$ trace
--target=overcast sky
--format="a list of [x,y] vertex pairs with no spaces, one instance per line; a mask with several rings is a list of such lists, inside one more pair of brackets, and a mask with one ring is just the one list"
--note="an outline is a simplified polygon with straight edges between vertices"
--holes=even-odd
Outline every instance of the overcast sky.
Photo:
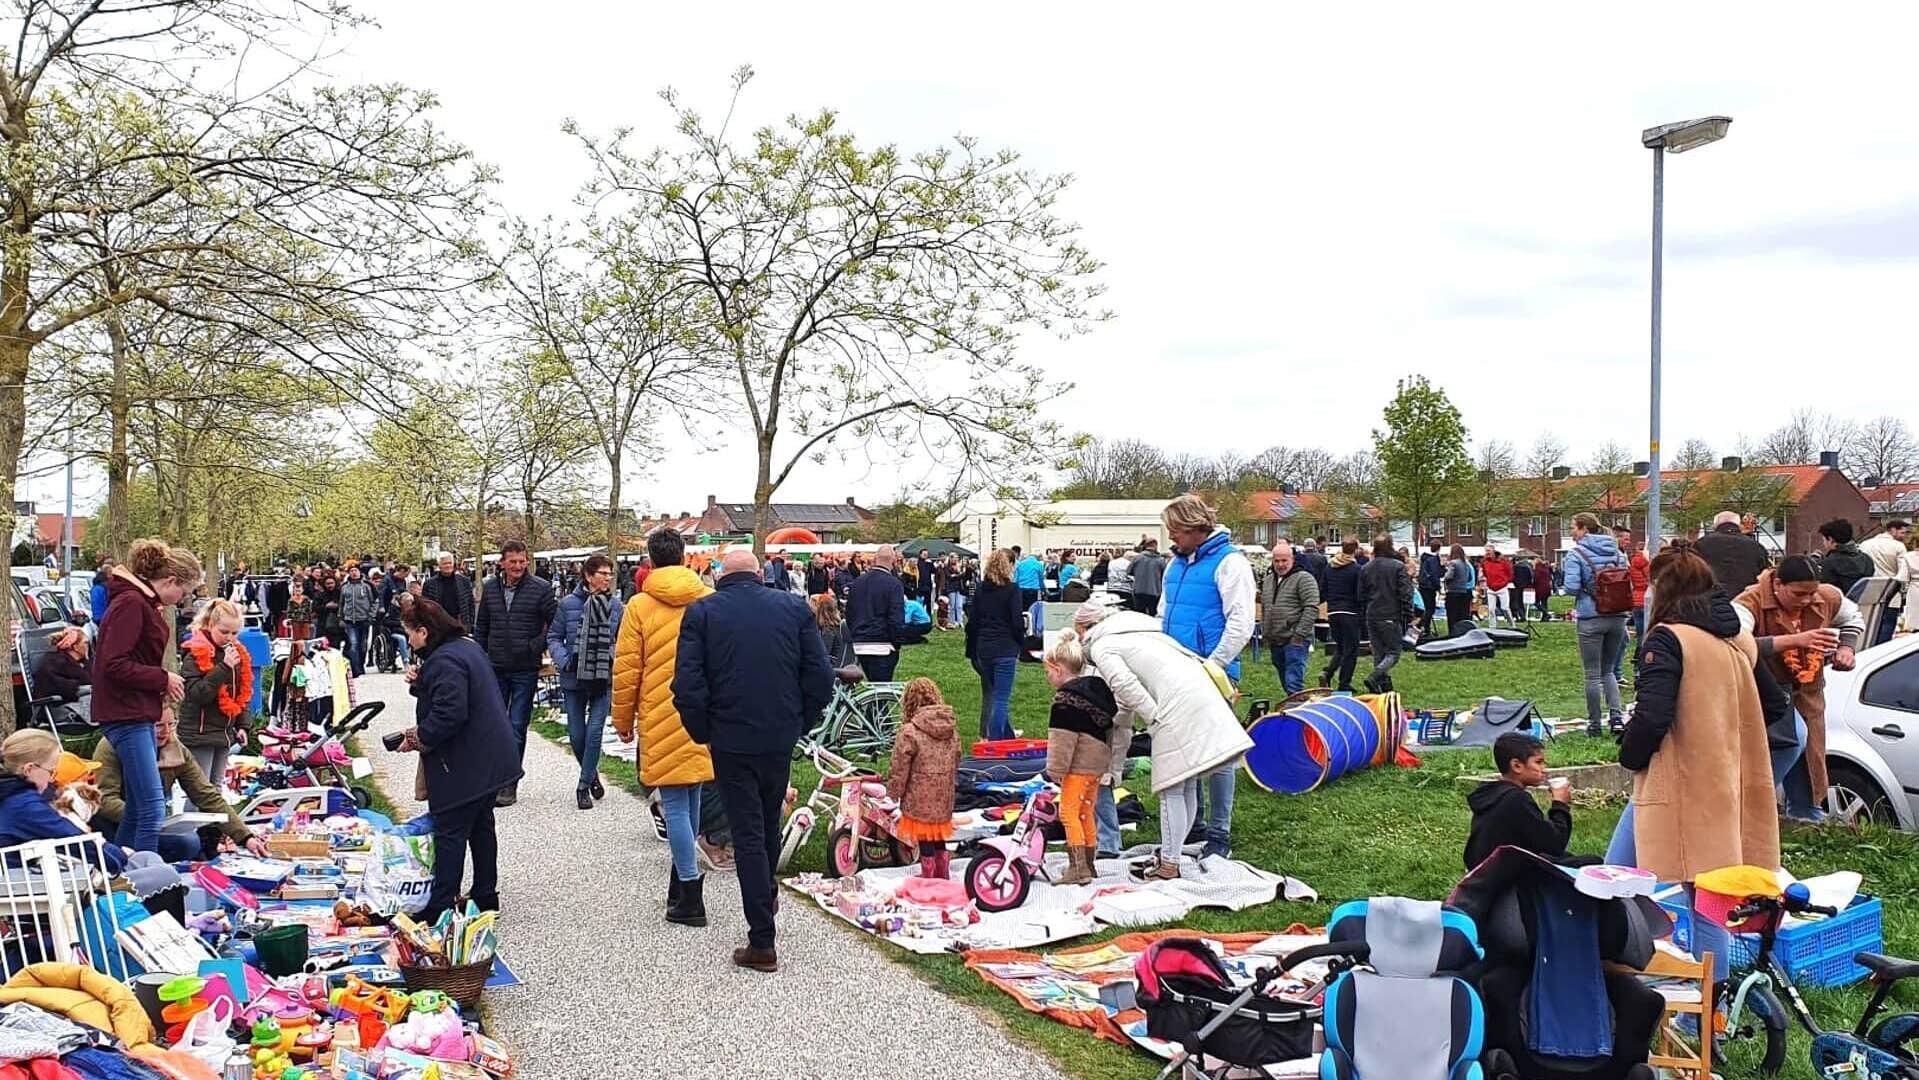
[[[1078,178],[1063,205],[1105,267],[1114,321],[1071,343],[1032,339],[1028,354],[1077,386],[1055,417],[1101,436],[1141,436],[1176,450],[1253,452],[1274,443],[1360,449],[1397,377],[1421,372],[1448,389],[1476,437],[1508,438],[1524,450],[1542,430],[1556,431],[1580,456],[1610,438],[1645,456],[1651,155],[1637,144],[1642,127],[1717,112],[1736,118],[1726,141],[1667,162],[1665,446],[1700,436],[1726,452],[1740,433],[1761,434],[1804,405],[1857,418],[1912,409],[1919,257],[1919,73],[1910,56],[1918,7],[1720,5],[1474,5],[1166,7],[1018,4],[693,4],[407,0],[367,6],[382,22],[330,66],[342,77],[402,81],[442,95],[441,125],[503,171],[502,199],[518,214],[564,213],[585,171],[560,122],[571,115],[595,133],[630,124],[643,146],[671,139],[670,115],[654,93],[669,84],[716,115],[736,65],[757,69],[743,108],[752,123],[830,105],[862,140],[921,150],[963,132]],[[630,477],[628,490],[651,511],[697,509],[706,494],[749,499],[752,458],[739,437],[717,455],[686,450]],[[782,500],[883,499],[916,473],[804,465],[780,494]]]

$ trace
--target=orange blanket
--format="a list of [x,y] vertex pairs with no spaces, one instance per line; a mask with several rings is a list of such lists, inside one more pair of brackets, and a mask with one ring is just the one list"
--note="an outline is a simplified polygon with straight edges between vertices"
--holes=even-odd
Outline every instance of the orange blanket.
[[[1106,942],[1067,949],[1049,950],[1044,953],[1015,950],[973,950],[964,954],[963,962],[987,981],[1010,994],[1023,1008],[1068,1026],[1087,1029],[1097,1036],[1127,1047],[1134,1045],[1121,1026],[1143,1018],[1143,1012],[1131,1009],[1109,1017],[1104,1010],[1067,1010],[1042,1007],[1016,989],[1016,982],[1002,979],[983,970],[983,965],[1043,962],[1044,955],[1070,955],[1091,952],[1113,945],[1136,957],[1155,941],[1171,937],[1201,938],[1219,942],[1229,955],[1241,954],[1275,934],[1301,935],[1324,932],[1296,923],[1281,931],[1225,934],[1212,934],[1180,929],[1123,934]],[[1098,984],[1131,977],[1130,971],[1123,973],[1097,973],[1074,977]]]

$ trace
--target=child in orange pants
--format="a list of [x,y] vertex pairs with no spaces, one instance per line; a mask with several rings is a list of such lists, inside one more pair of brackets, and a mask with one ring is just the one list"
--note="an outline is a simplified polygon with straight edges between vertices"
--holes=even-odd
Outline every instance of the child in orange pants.
[[1094,880],[1097,837],[1094,806],[1100,784],[1111,773],[1115,753],[1125,754],[1131,733],[1115,730],[1116,703],[1110,688],[1086,663],[1084,646],[1071,630],[1050,649],[1044,659],[1048,680],[1056,690],[1049,716],[1047,774],[1061,786],[1060,814],[1068,846],[1068,871],[1057,880],[1061,884],[1081,884]]

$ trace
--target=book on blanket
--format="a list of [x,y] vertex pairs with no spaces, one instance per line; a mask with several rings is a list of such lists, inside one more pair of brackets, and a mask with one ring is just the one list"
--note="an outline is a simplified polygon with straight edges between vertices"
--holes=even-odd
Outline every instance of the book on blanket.
[[117,935],[117,940],[133,960],[148,972],[196,972],[201,961],[215,958],[198,935],[189,931],[178,922],[171,913],[161,912],[139,922],[122,928]]

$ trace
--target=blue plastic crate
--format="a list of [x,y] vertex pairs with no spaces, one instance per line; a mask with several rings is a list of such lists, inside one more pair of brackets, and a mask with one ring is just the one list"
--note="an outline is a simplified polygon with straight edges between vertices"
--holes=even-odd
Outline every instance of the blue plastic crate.
[[[1870,972],[1854,963],[1853,958],[1858,952],[1880,952],[1884,950],[1882,904],[1876,897],[1860,894],[1848,908],[1833,918],[1802,923],[1782,929],[1775,939],[1775,955],[1798,984],[1825,987],[1843,986],[1865,979]],[[1674,920],[1673,945],[1691,951],[1691,912],[1681,903],[1662,900],[1661,905]],[[1734,968],[1751,965],[1757,952],[1758,938],[1754,934],[1735,935],[1732,960]]]

